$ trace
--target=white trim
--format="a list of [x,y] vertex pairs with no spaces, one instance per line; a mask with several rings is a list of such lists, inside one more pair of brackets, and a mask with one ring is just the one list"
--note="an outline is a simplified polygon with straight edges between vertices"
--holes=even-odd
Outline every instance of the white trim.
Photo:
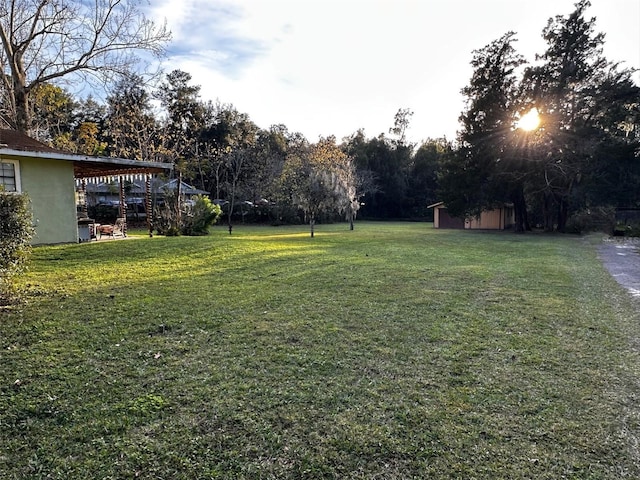
[[20,166],[20,162],[17,160],[8,159],[4,158],[0,158],[0,163],[13,164],[14,166],[15,184],[16,188],[16,192],[7,192],[10,193],[22,193],[21,181]]
[[[77,162],[79,161],[97,164],[108,164],[129,167],[158,168],[164,170],[171,170],[172,166],[166,163],[141,161],[137,160],[112,157],[101,157],[73,154],[68,154],[61,152],[47,152],[20,150],[16,150],[8,148],[3,148],[0,143],[0,155],[7,156],[32,158],[58,160]],[[106,172],[104,176],[110,176]]]

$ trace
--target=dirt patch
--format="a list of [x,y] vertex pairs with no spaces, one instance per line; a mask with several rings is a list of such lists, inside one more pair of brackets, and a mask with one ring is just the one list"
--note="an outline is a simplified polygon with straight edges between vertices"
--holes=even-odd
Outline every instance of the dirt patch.
[[616,281],[630,292],[633,297],[640,298],[640,239],[620,239],[613,238],[605,240],[599,248],[598,253],[604,265]]

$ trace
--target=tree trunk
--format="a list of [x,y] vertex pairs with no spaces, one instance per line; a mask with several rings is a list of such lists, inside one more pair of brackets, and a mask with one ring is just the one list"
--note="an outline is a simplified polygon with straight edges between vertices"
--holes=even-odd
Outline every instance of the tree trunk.
[[554,229],[554,225],[553,202],[553,196],[551,192],[545,191],[543,195],[543,226],[545,232],[552,232]]
[[353,212],[349,212],[347,216],[347,220],[349,221],[349,226],[351,231],[355,230],[354,229],[354,216]]
[[29,123],[29,110],[28,91],[23,82],[14,79],[14,93],[16,113],[15,124],[15,129],[23,133],[28,133]]
[[558,221],[557,228],[558,232],[565,233],[566,229],[566,226],[568,218],[568,201],[567,197],[562,196],[562,197],[558,199]]
[[314,233],[315,219],[312,218],[310,221],[310,234],[311,238],[314,238]]
[[530,230],[530,226],[528,220],[526,201],[524,195],[521,185],[516,190],[512,193],[511,198],[514,206],[515,222],[514,228],[515,232],[521,233]]

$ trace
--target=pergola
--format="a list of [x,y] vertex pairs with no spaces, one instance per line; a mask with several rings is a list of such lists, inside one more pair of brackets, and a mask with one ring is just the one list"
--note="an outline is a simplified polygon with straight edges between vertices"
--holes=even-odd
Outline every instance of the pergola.
[[[49,146],[18,131],[5,129],[0,129],[0,149],[4,155],[14,158],[26,158],[55,160],[73,163],[74,178],[80,182],[84,194],[86,195],[86,179],[105,177],[118,178],[119,182],[120,198],[119,216],[124,219],[126,227],[126,207],[124,187],[124,177],[135,175],[144,175],[146,182],[146,206],[149,212],[151,205],[150,184],[152,175],[171,172],[172,164],[111,157],[102,157],[76,154],[65,152]],[[152,226],[150,217],[148,214],[147,221],[151,233]]]
[[136,175],[145,175],[145,207],[147,214],[147,226],[151,236],[153,228],[150,214],[151,210],[151,178],[153,174],[165,173],[173,169],[171,164],[152,162],[145,162],[120,158],[102,157],[82,157],[73,159],[74,177],[80,181],[83,194],[86,198],[86,179],[99,178],[117,177],[119,188],[119,217],[123,219],[124,231],[126,235],[126,199],[124,185],[125,177]]

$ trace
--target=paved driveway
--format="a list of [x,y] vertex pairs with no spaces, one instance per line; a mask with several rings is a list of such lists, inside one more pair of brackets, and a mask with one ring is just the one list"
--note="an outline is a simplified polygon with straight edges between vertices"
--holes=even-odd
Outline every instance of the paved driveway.
[[604,266],[608,269],[612,276],[636,298],[640,298],[640,239],[619,239],[613,238],[604,242],[599,248],[599,255],[603,262]]

